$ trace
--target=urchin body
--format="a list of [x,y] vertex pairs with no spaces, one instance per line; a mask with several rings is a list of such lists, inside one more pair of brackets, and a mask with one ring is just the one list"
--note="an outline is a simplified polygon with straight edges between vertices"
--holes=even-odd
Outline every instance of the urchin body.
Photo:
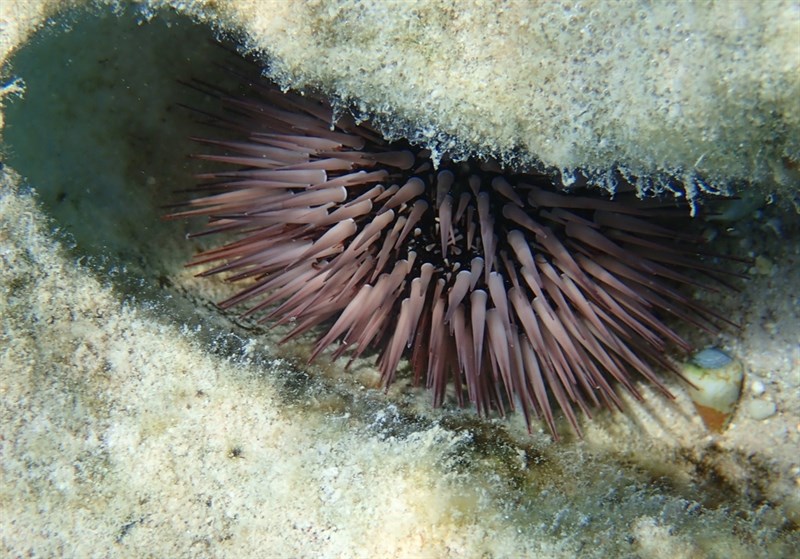
[[228,244],[199,254],[193,264],[213,265],[202,275],[221,274],[244,286],[241,292],[220,304],[224,308],[247,305],[246,315],[264,313],[260,320],[294,324],[287,339],[316,328],[322,329],[310,359],[333,347],[332,356],[358,357],[371,347],[379,352],[378,363],[384,385],[392,382],[402,357],[407,354],[416,379],[432,389],[435,406],[442,403],[447,387],[453,384],[459,404],[473,403],[481,414],[519,407],[527,422],[534,416],[544,419],[552,433],[557,436],[553,411],[558,406],[579,434],[576,407],[588,414],[594,405],[621,406],[613,385],[620,385],[638,397],[633,380],[638,373],[668,394],[656,371],[673,368],[664,351],[670,344],[687,351],[690,346],[663,321],[664,314],[710,328],[721,318],[687,298],[677,287],[694,282],[685,270],[703,267],[697,259],[696,238],[678,231],[686,222],[686,210],[643,203],[623,192],[613,201],[591,191],[561,194],[546,175],[506,171],[492,161],[455,163],[446,159],[436,168],[426,152],[401,143],[389,143],[367,126],[342,117],[332,126],[332,111],[325,103],[295,95],[285,95],[269,84],[258,82],[247,96],[220,96],[227,112],[218,122],[242,135],[235,141],[197,140],[220,151],[198,157],[225,165],[225,169],[201,175],[200,195],[171,217],[208,216],[207,233],[233,235]]

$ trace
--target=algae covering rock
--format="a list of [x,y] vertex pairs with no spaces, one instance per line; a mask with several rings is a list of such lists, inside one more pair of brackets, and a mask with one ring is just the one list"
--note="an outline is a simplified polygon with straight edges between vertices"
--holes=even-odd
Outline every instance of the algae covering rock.
[[[385,130],[417,139],[443,151],[477,151],[536,161],[563,172],[566,184],[578,168],[614,187],[609,169],[617,168],[646,191],[676,188],[668,179],[677,179],[690,196],[697,189],[727,188],[734,182],[753,182],[796,189],[800,146],[800,9],[794,1],[685,3],[601,2],[488,2],[410,1],[366,2],[342,0],[297,3],[279,20],[265,10],[240,18],[255,47],[272,56],[270,73],[291,87],[319,86],[369,115],[382,117]],[[247,8],[226,10],[244,16]]]
[[[261,52],[269,73],[288,87],[321,89],[345,106],[378,119],[385,132],[413,138],[438,152],[495,154],[518,162],[537,163],[561,173],[567,185],[582,171],[612,190],[620,173],[634,181],[643,191],[676,190],[692,195],[703,189],[717,190],[750,184],[796,194],[800,151],[800,8],[796,1],[683,3],[601,2],[453,2],[445,0],[385,0],[377,3],[346,0],[223,2],[156,0],[140,3],[148,14],[156,7],[169,7],[228,29],[242,31],[251,49]],[[10,33],[16,31],[14,13],[41,18],[59,2],[4,2]]]

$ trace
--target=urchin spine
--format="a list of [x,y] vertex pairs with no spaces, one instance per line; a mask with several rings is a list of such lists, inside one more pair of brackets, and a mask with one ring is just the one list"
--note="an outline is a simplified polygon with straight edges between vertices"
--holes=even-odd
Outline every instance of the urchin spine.
[[228,280],[246,283],[246,288],[219,306],[249,305],[246,315],[267,311],[261,320],[295,324],[286,339],[327,324],[311,353],[311,360],[338,341],[333,358],[348,354],[354,360],[371,347],[380,350],[378,363],[384,384],[392,383],[401,358],[408,351],[415,379],[433,390],[434,404],[440,406],[451,383],[459,403],[472,402],[480,414],[520,406],[527,422],[533,416],[542,417],[555,437],[554,403],[581,434],[574,407],[590,414],[591,406],[621,407],[612,384],[620,384],[638,398],[631,373],[638,373],[669,395],[655,368],[675,369],[664,353],[668,342],[688,351],[689,345],[658,316],[664,312],[711,328],[722,319],[683,295],[676,286],[694,281],[683,272],[695,266],[697,239],[656,223],[669,209],[646,207],[622,193],[615,202],[589,192],[569,196],[558,192],[545,175],[505,171],[494,162],[445,162],[436,170],[426,152],[401,143],[389,144],[368,126],[342,117],[332,129],[330,106],[309,98],[283,94],[269,84],[257,83],[252,97],[219,96],[229,112],[217,122],[242,134],[237,141],[195,139],[222,152],[197,156],[229,168],[199,175],[201,194],[170,218],[208,216],[207,233],[230,233],[236,239],[198,255],[193,264],[215,264],[201,275],[225,273]]

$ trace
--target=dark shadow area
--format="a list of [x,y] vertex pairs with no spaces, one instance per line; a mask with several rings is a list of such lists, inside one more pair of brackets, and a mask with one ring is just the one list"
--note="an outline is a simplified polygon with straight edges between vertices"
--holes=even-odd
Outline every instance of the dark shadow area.
[[23,176],[77,261],[92,268],[104,283],[109,281],[121,295],[161,303],[183,263],[190,259],[193,247],[184,240],[187,223],[161,221],[167,205],[177,199],[176,192],[191,187],[195,163],[187,157],[194,146],[188,137],[202,134],[204,127],[181,103],[201,107],[206,99],[178,81],[223,73],[216,66],[226,55],[214,42],[216,36],[210,28],[169,12],[160,12],[149,20],[132,8],[121,13],[100,9],[68,11],[38,33],[13,56],[3,75],[23,80],[25,94],[6,103],[2,148],[3,160]]

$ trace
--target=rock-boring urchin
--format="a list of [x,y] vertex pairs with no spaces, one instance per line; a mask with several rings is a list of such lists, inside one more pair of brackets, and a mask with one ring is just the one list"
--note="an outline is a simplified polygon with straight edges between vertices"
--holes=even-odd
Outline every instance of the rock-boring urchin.
[[437,168],[426,151],[402,142],[388,142],[367,125],[341,115],[334,123],[330,105],[312,98],[284,93],[265,81],[253,81],[246,95],[230,95],[199,85],[219,99],[225,112],[213,122],[241,136],[236,140],[195,139],[216,152],[197,156],[226,167],[199,176],[199,194],[169,218],[208,217],[208,227],[198,234],[225,234],[233,237],[226,245],[200,253],[192,264],[213,266],[200,275],[222,274],[244,286],[238,294],[220,303],[221,308],[246,305],[246,316],[264,312],[262,320],[293,325],[287,339],[321,326],[311,360],[333,346],[332,356],[356,358],[372,347],[379,352],[378,364],[384,385],[392,383],[402,356],[407,354],[415,380],[432,389],[434,405],[442,404],[448,385],[453,385],[458,404],[473,403],[480,414],[519,407],[529,425],[532,416],[543,418],[556,438],[554,408],[559,407],[579,435],[576,408],[589,415],[591,406],[621,407],[614,385],[620,385],[639,398],[633,377],[640,374],[669,396],[657,370],[677,370],[664,352],[669,345],[687,351],[690,345],[663,321],[666,315],[712,330],[723,318],[684,295],[679,286],[697,283],[688,270],[710,271],[700,262],[697,237],[683,232],[689,218],[686,207],[641,201],[622,186],[613,200],[585,188],[562,194],[547,175],[504,169],[493,161],[454,162],[445,157]]

